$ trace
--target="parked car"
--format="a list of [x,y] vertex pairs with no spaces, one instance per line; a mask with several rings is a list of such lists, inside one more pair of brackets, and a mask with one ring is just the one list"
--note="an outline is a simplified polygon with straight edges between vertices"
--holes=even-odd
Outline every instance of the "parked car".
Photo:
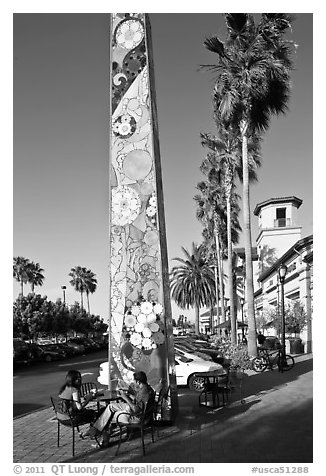
[[66,358],[66,353],[61,349],[56,349],[56,345],[54,344],[44,344],[46,345],[31,344],[33,351],[33,359],[36,360],[48,362],[59,360]]
[[175,355],[175,362],[177,385],[187,385],[189,388],[199,392],[203,390],[204,378],[199,375],[203,372],[217,371],[221,375],[225,373],[225,371],[222,365],[213,362],[200,359],[196,359],[196,360],[179,355]]
[[203,346],[200,344],[186,340],[178,339],[174,339],[175,347],[179,347],[180,349],[191,353],[195,353],[200,356],[206,360],[208,356],[212,360],[217,363],[222,364],[224,360],[220,352],[216,349],[212,348],[209,346]]
[[67,353],[65,349],[59,344],[48,344],[40,347],[47,351],[52,351],[57,353],[60,354],[62,359],[64,359],[67,357]]
[[195,349],[190,349],[187,347],[176,343],[174,346],[176,353],[178,353],[185,356],[185,357],[192,358],[196,360],[199,359],[208,360],[212,360],[211,357],[206,354],[200,352]]
[[77,342],[73,339],[69,339],[66,343],[67,345],[71,347],[75,350],[77,354],[84,354],[85,352],[85,346],[82,344],[78,342]]
[[13,361],[14,365],[21,364],[28,364],[30,361],[32,356],[31,351],[28,344],[23,340],[19,338],[13,338]]
[[72,357],[77,355],[78,353],[75,348],[74,346],[69,345],[65,342],[61,342],[57,344],[58,347],[65,351],[67,357]]

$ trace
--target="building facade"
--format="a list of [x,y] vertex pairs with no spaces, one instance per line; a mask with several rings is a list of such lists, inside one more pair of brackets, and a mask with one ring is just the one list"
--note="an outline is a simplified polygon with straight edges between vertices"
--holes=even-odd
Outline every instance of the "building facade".
[[[300,334],[306,352],[312,352],[312,321],[313,299],[313,235],[309,236],[299,240],[292,246],[270,267],[259,276],[259,288],[255,293],[255,300],[256,322],[262,322],[264,317],[266,323],[266,316],[274,306],[276,312],[280,312],[281,300],[281,291],[278,273],[279,268],[282,264],[286,265],[287,269],[284,285],[284,289],[285,305],[295,301],[301,303],[305,310],[307,318],[307,324],[304,330]],[[271,327],[270,332],[276,334],[276,328]]]

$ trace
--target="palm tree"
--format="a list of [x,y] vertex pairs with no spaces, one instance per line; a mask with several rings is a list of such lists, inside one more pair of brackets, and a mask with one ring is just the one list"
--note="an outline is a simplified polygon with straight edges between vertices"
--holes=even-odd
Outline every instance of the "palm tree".
[[29,276],[28,272],[30,265],[30,260],[21,256],[19,256],[13,258],[13,277],[20,283],[21,289],[21,296],[23,296],[23,287],[29,280]]
[[254,299],[250,210],[249,190],[248,153],[248,138],[256,131],[263,131],[267,130],[272,115],[286,112],[289,97],[290,81],[290,72],[292,68],[291,51],[293,44],[285,39],[285,33],[291,26],[293,18],[287,14],[277,13],[263,13],[257,26],[253,15],[247,13],[225,14],[227,30],[227,38],[225,44],[215,35],[204,42],[207,49],[217,55],[217,64],[205,66],[213,70],[216,74],[214,93],[214,104],[217,117],[229,122],[240,134],[242,145],[243,179],[243,212],[246,270],[247,307],[248,311],[248,350],[251,355],[257,355],[255,316],[254,311]]
[[42,286],[43,284],[44,278],[44,274],[43,276],[44,269],[41,268],[39,263],[37,263],[31,262],[28,267],[28,281],[31,285],[31,290],[33,294],[34,292],[34,287],[37,286]]
[[[239,197],[235,192],[235,178],[242,180],[241,144],[238,136],[230,125],[225,124],[220,120],[218,124],[218,136],[214,136],[206,133],[201,133],[201,139],[202,145],[208,147],[212,152],[209,156],[209,160],[204,161],[202,165],[202,169],[207,174],[211,181],[215,179],[220,182],[225,196],[226,204],[227,229],[228,267],[228,282],[230,302],[231,340],[234,345],[237,339],[236,318],[234,301],[233,284],[232,257],[233,253],[232,248],[232,243],[238,243],[238,238],[235,242],[232,238],[232,228],[241,231],[237,217],[240,210],[238,203]],[[249,181],[257,180],[256,170],[260,165],[260,158],[259,137],[255,136],[249,143]],[[233,219],[233,227],[232,224],[232,214],[237,215]]]
[[90,293],[92,294],[96,291],[97,285],[96,275],[89,269],[88,268],[84,274],[84,278],[85,288],[87,298],[88,310],[89,315],[90,313],[89,295]]
[[215,303],[214,279],[214,275],[212,270],[205,258],[202,245],[198,246],[192,242],[192,250],[191,255],[186,249],[182,247],[186,259],[178,258],[172,258],[181,263],[181,265],[173,267],[170,274],[170,279],[171,293],[172,297],[179,307],[183,309],[189,309],[189,307],[195,307],[195,332],[199,334],[199,316],[200,308],[204,306],[209,307]]
[[[206,243],[211,242],[214,238],[214,245],[215,251],[218,276],[218,280],[215,272],[215,288],[217,311],[217,319],[219,325],[219,294],[220,294],[221,306],[222,322],[225,322],[225,311],[224,300],[223,263],[221,249],[225,248],[222,238],[225,225],[225,211],[222,205],[222,198],[221,191],[216,184],[216,187],[211,187],[209,183],[203,181],[197,184],[197,189],[199,190],[200,194],[195,195],[194,199],[197,204],[196,216],[204,225],[203,235]],[[220,293],[218,291],[217,280],[219,283]]]
[[86,290],[85,281],[84,276],[85,278],[85,274],[86,268],[79,266],[74,267],[76,268],[71,268],[69,275],[69,276],[73,278],[70,280],[70,284],[74,287],[77,292],[80,292],[81,296],[81,308],[83,311],[83,294]]

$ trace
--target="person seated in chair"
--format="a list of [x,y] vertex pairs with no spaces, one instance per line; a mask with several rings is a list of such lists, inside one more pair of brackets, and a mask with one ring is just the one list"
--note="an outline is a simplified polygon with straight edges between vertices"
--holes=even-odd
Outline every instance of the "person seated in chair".
[[62,386],[59,391],[59,398],[65,400],[66,404],[66,408],[70,410],[73,417],[78,425],[78,420],[83,421],[87,418],[90,422],[95,420],[96,416],[95,410],[91,409],[85,408],[89,402],[94,398],[92,393],[87,394],[82,401],[80,390],[82,379],[80,372],[76,370],[69,370],[65,378],[65,382]]
[[264,345],[266,338],[262,333],[260,330],[259,333],[258,332],[257,337],[258,345],[263,348],[264,346]]
[[[120,414],[119,423],[139,422],[144,408],[148,401],[154,401],[155,397],[155,393],[152,387],[148,384],[146,374],[142,371],[134,372],[134,382],[133,386],[134,394],[127,393],[126,390],[120,390],[119,392],[122,402],[116,402],[109,404],[93,425],[82,435],[85,436],[93,436],[101,434],[103,437],[102,446],[107,446],[110,438],[110,425],[116,422]],[[107,427],[109,431],[105,431]]]

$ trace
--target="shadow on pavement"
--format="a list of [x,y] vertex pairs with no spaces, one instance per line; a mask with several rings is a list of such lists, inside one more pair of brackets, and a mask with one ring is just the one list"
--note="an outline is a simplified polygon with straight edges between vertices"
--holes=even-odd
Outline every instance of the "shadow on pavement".
[[13,415],[14,419],[22,417],[28,414],[48,407],[49,405],[36,404],[28,403],[14,403],[13,406]]
[[280,373],[277,369],[265,371],[261,373],[255,373],[244,378],[242,389],[243,399],[251,395],[257,395],[262,392],[264,392],[278,388],[296,380],[300,376],[313,370],[313,359],[311,359],[300,362],[296,362],[294,367],[290,370],[286,372]]
[[304,401],[296,398],[296,387],[292,385],[293,399],[285,403],[277,400],[283,393],[271,393],[276,396],[268,400],[268,406],[262,404],[264,395],[281,389],[312,370],[313,362],[312,358],[297,363],[291,371],[280,373],[276,370],[257,374],[252,373],[243,380],[242,398],[252,397],[243,403],[239,402],[239,393],[232,394],[231,405],[216,409],[198,406],[198,393],[190,392],[186,389],[179,388],[179,412],[173,426],[160,429],[160,437],[152,444],[148,435],[146,439],[146,456],[142,457],[140,442],[137,437],[131,444],[122,445],[118,459],[114,458],[115,448],[96,452],[86,458],[82,455],[70,461],[105,461],[139,463],[147,462],[188,463],[194,462],[255,463],[309,463],[313,461],[313,402],[308,393]]

